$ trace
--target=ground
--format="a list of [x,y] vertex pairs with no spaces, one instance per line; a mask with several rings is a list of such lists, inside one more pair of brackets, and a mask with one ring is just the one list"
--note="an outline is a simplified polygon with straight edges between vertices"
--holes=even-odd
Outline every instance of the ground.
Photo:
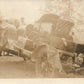
[[[7,56],[4,56],[0,57],[0,78],[36,78],[35,73],[35,63],[29,62],[24,62],[22,58],[15,56],[11,57]],[[71,67],[68,65],[62,64],[65,72],[60,73],[56,72],[55,73],[54,78],[83,78],[84,76],[83,74],[75,73],[73,73]],[[38,78],[40,78],[39,76]]]

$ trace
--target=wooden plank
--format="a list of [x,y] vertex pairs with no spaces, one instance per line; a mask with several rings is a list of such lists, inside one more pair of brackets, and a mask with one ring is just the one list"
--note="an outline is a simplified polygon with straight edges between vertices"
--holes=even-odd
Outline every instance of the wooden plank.
[[69,56],[74,57],[74,53],[68,52],[63,50],[59,50],[60,53],[65,54]]
[[4,52],[5,51],[14,55],[21,57],[25,60],[27,59],[31,59],[31,54],[27,53],[23,53],[16,50],[13,50],[8,48],[4,48]]
[[69,52],[64,50],[61,50],[57,48],[52,47],[50,47],[56,51],[57,51],[58,49],[59,53],[65,54],[69,56],[74,57],[74,53]]

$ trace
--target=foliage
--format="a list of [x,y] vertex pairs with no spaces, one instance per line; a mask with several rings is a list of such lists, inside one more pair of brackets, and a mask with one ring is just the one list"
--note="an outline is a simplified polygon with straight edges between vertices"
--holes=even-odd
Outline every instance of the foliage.
[[63,18],[70,19],[68,20],[73,20],[75,22],[80,23],[78,22],[83,23],[84,22],[83,19],[84,18],[83,11],[84,5],[83,7],[84,1],[84,0],[46,0],[46,4],[45,7],[46,7],[44,11],[48,13],[53,13],[62,17]]

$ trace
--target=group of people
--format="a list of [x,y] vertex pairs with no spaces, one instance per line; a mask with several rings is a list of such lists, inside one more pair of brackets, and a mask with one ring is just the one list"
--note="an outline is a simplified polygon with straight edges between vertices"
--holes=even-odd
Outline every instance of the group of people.
[[[36,73],[37,77],[39,75],[41,75],[41,73],[45,73],[43,74],[47,73],[48,76],[51,71],[53,75],[54,75],[56,68],[60,73],[62,71],[62,67],[60,59],[60,56],[58,55],[60,55],[58,50],[52,49],[48,46],[46,45],[41,45],[37,44],[40,46],[37,47],[32,55],[35,59],[36,61],[35,65],[36,69]],[[1,55],[4,48],[4,47],[8,47],[9,46],[6,46],[10,44],[9,40],[10,38],[8,37],[13,36],[11,35],[15,32],[13,30],[13,32],[12,34],[10,30],[11,28],[14,29],[13,26],[15,25],[10,26],[10,25],[7,26],[9,27],[5,26],[10,23],[5,22],[7,23],[6,25],[4,22],[4,26],[5,25],[3,29],[2,27],[0,28],[1,30],[2,28],[2,32],[0,29],[0,54]],[[23,27],[21,25],[17,28],[19,29],[15,29],[19,31],[16,33],[20,36],[21,36],[25,38],[24,35],[24,33],[21,33],[24,31],[20,32],[20,28]],[[14,39],[13,38],[13,37],[12,38],[13,40],[17,41]],[[14,37],[16,34],[13,35]],[[23,36],[21,35],[23,34]],[[9,36],[8,35],[9,33]],[[21,45],[22,47],[22,44]]]

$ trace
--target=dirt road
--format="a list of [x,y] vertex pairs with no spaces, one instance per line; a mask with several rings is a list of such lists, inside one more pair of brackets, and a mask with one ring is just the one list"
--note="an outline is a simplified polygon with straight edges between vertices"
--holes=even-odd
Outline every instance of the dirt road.
[[[35,64],[30,62],[24,62],[22,58],[15,56],[11,57],[7,56],[4,56],[0,57],[0,78],[36,78],[35,73]],[[72,78],[70,77],[74,78],[73,77],[75,78],[80,77],[84,77],[84,76],[78,74],[68,73],[60,73],[56,72],[54,76],[54,78]],[[70,70],[69,67],[66,67],[65,71],[66,70]],[[40,78],[39,76],[38,78]]]

